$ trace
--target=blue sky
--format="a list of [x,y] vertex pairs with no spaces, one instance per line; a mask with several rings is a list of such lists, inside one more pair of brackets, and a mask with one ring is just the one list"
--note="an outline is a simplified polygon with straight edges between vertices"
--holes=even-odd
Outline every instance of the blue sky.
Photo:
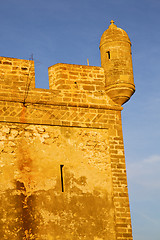
[[123,129],[125,148],[128,177],[129,192],[132,218],[133,234],[134,240],[160,240],[160,230],[160,163],[160,73],[160,0],[155,0],[74,0],[0,0],[0,56],[13,57],[27,59],[33,54],[35,62],[36,74],[36,87],[48,88],[48,67],[58,62],[79,64],[86,65],[88,57],[90,65],[100,66],[100,61],[99,42],[102,34],[108,27],[112,18],[118,27],[123,28],[128,34],[132,43],[132,51],[135,83],[136,85],[136,92],[130,101],[124,105],[124,110],[122,111]]

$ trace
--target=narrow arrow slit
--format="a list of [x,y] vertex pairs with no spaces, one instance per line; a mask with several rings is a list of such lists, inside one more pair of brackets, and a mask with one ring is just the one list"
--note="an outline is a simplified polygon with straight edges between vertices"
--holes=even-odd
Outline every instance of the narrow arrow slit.
[[64,192],[64,184],[63,173],[63,169],[64,165],[60,165],[61,178],[61,182],[62,192]]

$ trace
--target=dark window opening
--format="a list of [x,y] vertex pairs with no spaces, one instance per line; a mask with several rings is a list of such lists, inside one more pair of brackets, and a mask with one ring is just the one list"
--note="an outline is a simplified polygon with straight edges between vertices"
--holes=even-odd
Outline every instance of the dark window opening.
[[110,51],[105,52],[107,53],[108,59],[110,59]]
[[64,191],[64,184],[63,173],[63,169],[64,165],[60,165],[60,169],[61,177],[61,187],[63,193]]

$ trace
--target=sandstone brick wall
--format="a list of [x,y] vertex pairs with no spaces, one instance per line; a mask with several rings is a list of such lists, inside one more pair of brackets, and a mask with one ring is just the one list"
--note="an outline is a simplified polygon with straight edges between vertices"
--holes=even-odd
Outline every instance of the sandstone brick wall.
[[[1,171],[0,180],[1,192],[0,196],[2,217],[0,224],[1,239],[44,239],[48,240],[59,239],[75,240],[79,239],[96,240],[132,240],[132,235],[124,153],[121,118],[122,107],[112,101],[106,94],[104,90],[104,74],[103,69],[98,67],[57,64],[49,68],[50,89],[34,89],[33,72],[29,70],[30,61],[2,58],[1,62],[0,111],[0,137]],[[64,165],[64,192],[61,191],[60,170],[60,165]],[[4,68],[7,61],[12,63],[5,73]],[[13,67],[19,62],[21,66],[17,66],[17,72],[13,73]],[[33,83],[25,90],[30,76]],[[21,87],[16,87],[16,81],[22,82]],[[7,78],[11,81],[12,85],[7,85]],[[22,75],[26,71],[28,75]],[[26,65],[26,70],[22,69]]]
[[12,89],[22,91],[26,90],[28,87],[33,88],[35,88],[35,76],[34,65],[34,61],[28,60],[23,60],[14,58],[0,57],[0,88],[3,90],[9,89],[8,90]]
[[113,135],[111,134],[109,138],[110,151],[111,163],[112,175],[113,191],[115,211],[116,226],[117,238],[119,240],[128,239],[132,239],[132,231],[129,206],[128,188],[127,186],[126,169],[124,151],[123,137],[122,132],[121,116],[119,112],[119,127],[118,124],[116,128],[117,132],[117,135]]
[[63,64],[59,63],[59,64],[54,65],[49,68],[49,83],[50,89],[56,89],[73,91],[76,90],[85,90],[94,92],[96,91],[100,91],[104,90],[105,86],[104,70],[100,67],[86,66],[70,64]]

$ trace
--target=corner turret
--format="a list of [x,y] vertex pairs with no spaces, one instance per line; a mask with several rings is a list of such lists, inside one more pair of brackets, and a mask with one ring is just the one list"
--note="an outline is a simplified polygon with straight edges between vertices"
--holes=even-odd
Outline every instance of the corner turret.
[[130,40],[126,32],[120,28],[115,25],[113,19],[109,27],[102,35],[100,43],[101,61],[101,65],[104,69],[105,73],[105,88],[107,93],[111,98],[112,100],[121,105],[128,101],[135,91],[135,87],[134,83],[132,63],[131,46]]

